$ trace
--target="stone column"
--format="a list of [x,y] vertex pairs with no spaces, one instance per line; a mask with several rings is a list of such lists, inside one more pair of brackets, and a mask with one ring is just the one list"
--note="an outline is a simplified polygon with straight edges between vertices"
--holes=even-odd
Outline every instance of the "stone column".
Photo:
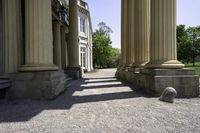
[[65,69],[67,68],[67,56],[68,58],[67,53],[67,48],[66,37],[66,33],[67,27],[63,26],[61,28],[61,49],[62,57],[61,55],[62,59],[62,68]]
[[25,51],[25,65],[23,65],[20,69],[20,71],[40,71],[57,70],[58,68],[53,63],[53,44],[52,23],[51,4],[51,0],[25,0]]
[[121,0],[121,66],[125,66],[126,64],[126,31],[127,15],[127,0]]
[[176,0],[151,0],[151,27],[150,46],[150,62],[145,66],[148,68],[183,68],[184,66],[183,64],[177,61],[177,57],[176,38]]
[[127,0],[127,17],[126,21],[127,19],[126,28],[126,66],[131,66],[134,62],[134,7],[133,9],[135,2],[135,0]]
[[17,72],[20,65],[19,63],[20,55],[20,51],[19,53],[20,46],[22,43],[22,39],[21,22],[21,1],[19,0],[2,0],[3,6],[3,16],[4,30],[3,28],[4,34],[4,57],[5,73],[12,73]]
[[54,54],[56,55],[54,55],[55,59],[55,64],[60,68],[58,69],[62,69],[62,65],[61,52],[61,24],[57,21],[56,20],[53,24],[54,39],[53,43],[54,41],[54,52],[55,50]]
[[3,59],[4,57],[3,51],[4,52],[3,48],[4,50],[3,45],[3,9],[2,0],[0,2],[0,77],[4,71],[4,64],[3,60],[5,59]]
[[69,61],[69,66],[72,67],[80,67],[79,62],[79,44],[78,39],[79,41],[78,26],[78,5],[77,0],[70,0],[69,3],[69,26],[70,24],[69,29],[69,58],[70,58]]
[[135,48],[134,53],[135,61],[133,65],[133,67],[143,67],[149,60],[149,51],[150,27],[150,0],[135,0],[135,37]]
[[82,77],[83,72],[80,65],[79,64],[79,39],[78,16],[78,4],[77,0],[70,0],[69,3],[69,34],[68,38],[69,50],[69,65],[66,71],[67,74],[75,79],[78,79]]

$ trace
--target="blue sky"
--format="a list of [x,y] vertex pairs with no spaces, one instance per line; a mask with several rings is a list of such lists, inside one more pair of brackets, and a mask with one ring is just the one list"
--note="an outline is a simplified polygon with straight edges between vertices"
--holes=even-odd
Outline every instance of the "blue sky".
[[[93,27],[94,32],[97,27],[97,24],[102,21],[106,22],[107,25],[114,31],[111,36],[112,38],[113,43],[112,46],[115,47],[120,48],[121,36],[120,38],[121,22],[120,18],[121,12],[121,0],[87,0],[90,9]],[[188,26],[193,26],[200,25],[200,9],[199,4],[200,6],[200,0],[177,0],[177,24],[184,24]]]

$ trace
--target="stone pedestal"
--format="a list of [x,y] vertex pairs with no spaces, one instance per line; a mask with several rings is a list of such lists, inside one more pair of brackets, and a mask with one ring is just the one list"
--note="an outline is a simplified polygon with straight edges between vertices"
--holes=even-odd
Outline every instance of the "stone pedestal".
[[13,81],[12,86],[8,91],[8,97],[11,98],[20,98],[39,99],[52,99],[59,95],[59,94],[65,90],[66,75],[65,75],[63,71],[50,71],[46,72],[33,72],[35,73],[29,72],[23,72],[19,73],[11,74],[11,78]]
[[142,89],[143,90],[152,96],[159,97],[162,93],[164,89],[168,87],[172,87],[176,89],[177,93],[177,97],[182,98],[189,98],[198,97],[199,95],[199,77],[195,74],[195,70],[189,69],[140,69],[140,71],[139,72],[129,71],[125,70],[120,72],[119,77],[119,78],[127,81],[133,85],[138,89]]
[[160,96],[165,88],[168,87],[172,87],[176,89],[177,93],[177,97],[181,98],[185,98],[198,97],[199,95],[199,78],[196,74],[195,76],[195,70],[189,69],[142,69],[141,72],[143,82],[140,86],[147,92],[153,95],[154,96]]

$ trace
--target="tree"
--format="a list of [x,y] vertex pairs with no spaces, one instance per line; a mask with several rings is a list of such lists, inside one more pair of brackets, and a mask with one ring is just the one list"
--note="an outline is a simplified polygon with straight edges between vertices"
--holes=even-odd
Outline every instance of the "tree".
[[189,49],[188,47],[189,55],[192,59],[193,66],[195,66],[195,61],[196,57],[200,55],[200,42],[199,44],[200,40],[199,42],[200,38],[199,39],[200,35],[200,27],[189,27],[187,30],[188,35],[189,39],[189,43],[187,44],[191,47]]
[[189,62],[190,56],[189,56],[185,53],[189,53],[187,52],[191,50],[187,50],[190,49],[189,43],[189,39],[186,29],[185,25],[178,25],[176,31],[177,29],[177,48],[178,60],[183,60],[181,61],[187,60],[185,61]]
[[115,55],[113,51],[113,49],[111,45],[112,43],[110,36],[111,33],[113,32],[111,28],[107,26],[105,22],[102,22],[98,24],[98,28],[93,34],[93,61],[94,67],[105,68],[105,67],[109,67],[113,66],[111,64],[112,60]]
[[195,61],[196,57],[200,55],[200,27],[190,27],[186,28],[185,25],[178,25],[177,28],[177,47],[178,59],[183,61],[187,61],[188,64],[191,58],[192,60],[193,66],[195,66]]

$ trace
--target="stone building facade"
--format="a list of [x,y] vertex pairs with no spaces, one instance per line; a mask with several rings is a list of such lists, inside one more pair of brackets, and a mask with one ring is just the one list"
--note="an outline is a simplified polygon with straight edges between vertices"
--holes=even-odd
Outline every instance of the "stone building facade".
[[[91,34],[92,30],[87,2],[80,0],[0,0],[0,89],[8,87],[7,83],[10,82],[10,87],[7,91],[7,97],[16,98],[52,99],[61,93],[65,88],[65,84],[69,76],[77,79],[82,77],[83,69],[89,72],[92,68],[92,43]],[[121,0],[122,4],[122,42],[121,51],[122,55],[121,64],[117,72],[118,77],[128,81],[139,88],[143,89],[154,96],[159,96],[166,87],[172,87],[176,89],[178,97],[199,97],[199,77],[195,75],[195,71],[190,69],[185,69],[183,64],[177,60],[176,39],[176,0]]]
[[[92,29],[89,10],[87,3],[81,0],[26,0],[0,0],[0,75],[0,88],[3,88],[4,83],[9,82],[11,87],[7,90],[7,97],[16,98],[50,99],[54,98],[58,95],[65,89],[66,81],[71,77],[75,79],[82,78],[83,70],[90,71],[93,69],[92,64]],[[80,16],[84,16],[84,20],[81,21],[86,25],[82,25],[83,32],[80,31]]]

